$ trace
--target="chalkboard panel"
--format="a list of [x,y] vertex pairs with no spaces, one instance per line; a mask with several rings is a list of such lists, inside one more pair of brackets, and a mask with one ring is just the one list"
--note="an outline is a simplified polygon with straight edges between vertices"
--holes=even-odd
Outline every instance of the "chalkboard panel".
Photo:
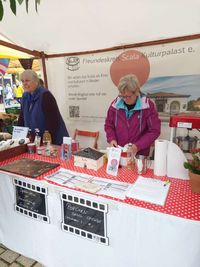
[[16,179],[14,179],[15,189],[16,201],[15,210],[20,213],[27,216],[31,217],[31,218],[46,222],[49,222],[49,219],[47,215],[47,208],[46,199],[47,189],[39,186],[40,185],[35,185],[28,183],[30,182],[26,182]]
[[89,199],[80,198],[76,196],[62,194],[61,199],[62,197],[62,209],[63,219],[62,228],[63,230],[80,236],[94,241],[108,245],[108,239],[106,236],[106,225],[107,205],[100,203],[88,200]]
[[64,201],[63,205],[64,211],[64,223],[71,226],[96,234],[102,236],[104,236],[104,212],[76,204],[70,202]]
[[46,214],[45,195],[39,193],[28,189],[17,186],[16,187],[16,205],[23,208],[34,212],[42,215],[46,215]]

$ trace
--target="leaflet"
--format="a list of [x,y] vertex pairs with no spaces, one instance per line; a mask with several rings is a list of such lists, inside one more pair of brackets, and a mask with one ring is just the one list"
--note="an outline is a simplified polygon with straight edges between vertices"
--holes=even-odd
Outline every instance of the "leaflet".
[[61,167],[58,171],[44,178],[48,181],[54,182],[58,184],[67,186],[71,188],[78,188],[85,191],[109,196],[120,199],[125,199],[126,197],[126,193],[130,188],[131,184],[118,181],[100,177],[97,177],[85,174],[72,171],[62,168]]
[[170,186],[170,182],[168,181],[163,181],[156,179],[143,177],[139,175],[136,181],[131,187],[129,191],[127,192],[126,196],[130,198],[136,199],[149,202],[155,204],[159,205],[164,206],[169,190]]

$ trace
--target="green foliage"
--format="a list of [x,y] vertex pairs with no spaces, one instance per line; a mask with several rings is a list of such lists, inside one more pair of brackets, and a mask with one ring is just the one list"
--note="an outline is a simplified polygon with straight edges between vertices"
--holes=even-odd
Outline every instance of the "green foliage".
[[16,15],[16,0],[10,0],[10,7],[13,13]]
[[0,22],[2,20],[4,13],[2,1],[0,0]]
[[[10,7],[14,15],[16,15],[17,11],[17,4],[21,5],[24,1],[25,2],[26,8],[27,13],[28,13],[29,7],[29,0],[3,0],[5,1],[4,2],[9,1],[10,3]],[[2,21],[4,15],[4,11],[3,1],[1,0],[0,1],[0,21]],[[38,11],[38,6],[41,2],[41,0],[35,0],[35,9],[37,13]]]
[[26,2],[26,11],[28,14],[28,1],[30,0],[25,0]]
[[200,174],[200,149],[193,149],[191,152],[192,156],[192,160],[187,161],[189,162],[184,162],[184,167],[189,170],[193,173],[198,174]]
[[35,7],[37,13],[38,11],[38,4],[40,4],[40,0],[35,0]]
[[[193,106],[194,100],[192,100],[188,102],[188,106],[187,110],[190,111],[200,111],[200,108],[196,107]],[[200,98],[196,99],[199,100],[200,100]]]

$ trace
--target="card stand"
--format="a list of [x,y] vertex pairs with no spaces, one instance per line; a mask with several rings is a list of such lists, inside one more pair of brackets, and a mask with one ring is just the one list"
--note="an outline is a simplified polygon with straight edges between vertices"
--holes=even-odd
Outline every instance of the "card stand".
[[[35,194],[39,194],[44,198],[45,202],[45,214],[47,214],[47,209],[46,205],[47,205],[46,197],[48,192],[47,193],[47,188],[41,187],[42,186],[32,184],[28,182],[23,181],[19,179],[13,178],[13,184],[17,187],[23,188],[29,191],[29,190],[35,192],[37,193]],[[50,221],[49,216],[44,215],[33,211],[25,208],[19,205],[15,204],[14,208],[16,212],[17,212],[33,219],[44,222],[49,223],[50,223]],[[17,199],[16,202],[17,204]]]
[[[108,210],[107,204],[100,203],[83,198],[76,196],[61,193],[62,207],[62,211],[63,221],[61,225],[62,230],[89,240],[91,240],[101,244],[108,245],[109,245],[109,240],[107,236],[106,235],[107,231],[106,214]],[[97,234],[81,229],[65,223],[64,220],[63,204],[65,201],[69,202],[73,204],[77,204],[87,208],[91,208],[91,209],[99,211],[99,212],[103,213],[104,221],[104,236],[101,236]]]

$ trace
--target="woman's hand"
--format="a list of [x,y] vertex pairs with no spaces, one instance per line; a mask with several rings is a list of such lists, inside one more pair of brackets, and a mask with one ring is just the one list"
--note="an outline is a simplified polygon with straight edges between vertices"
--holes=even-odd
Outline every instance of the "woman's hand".
[[135,156],[138,151],[138,149],[136,145],[134,144],[132,145],[133,153]]
[[110,146],[117,147],[118,145],[116,140],[112,140],[110,143]]

